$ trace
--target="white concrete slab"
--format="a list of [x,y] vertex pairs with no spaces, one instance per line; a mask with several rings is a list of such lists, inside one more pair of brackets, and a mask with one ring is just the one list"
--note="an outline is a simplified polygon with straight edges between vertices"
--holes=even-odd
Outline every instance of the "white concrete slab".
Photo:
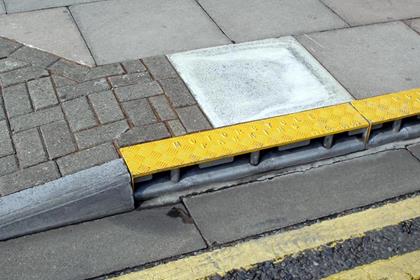
[[67,8],[52,9],[30,12],[14,14],[9,14],[0,16],[0,36],[6,37],[34,47],[74,61],[89,65],[94,65],[94,61]]
[[218,127],[311,109],[349,101],[352,97],[293,37],[285,37],[278,39],[272,39],[179,53],[168,56],[170,60],[183,79],[214,126]]
[[194,0],[112,0],[72,6],[71,11],[89,45],[98,64],[103,64],[144,57],[159,55],[200,48],[226,44],[231,43]]

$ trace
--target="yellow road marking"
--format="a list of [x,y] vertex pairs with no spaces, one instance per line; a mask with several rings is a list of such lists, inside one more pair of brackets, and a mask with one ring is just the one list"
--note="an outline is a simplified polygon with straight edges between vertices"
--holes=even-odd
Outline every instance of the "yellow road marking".
[[117,277],[118,280],[181,279],[191,280],[196,279],[202,279],[215,274],[223,275],[229,271],[241,268],[248,269],[256,264],[267,261],[281,261],[285,256],[296,254],[304,250],[317,248],[322,245],[326,245],[334,242],[362,236],[366,232],[397,224],[403,221],[420,217],[420,196],[412,198],[340,217],[311,225],[298,229],[252,240],[193,256],[188,257],[140,271]]
[[374,280],[416,280],[420,279],[420,250],[409,253],[400,256],[396,256],[386,260],[381,260],[373,262],[373,263],[357,267],[353,269],[341,272],[323,279],[328,280],[357,280],[361,279]]
[[420,88],[400,92],[383,95],[351,102],[352,105],[373,125],[384,123],[412,116],[420,115]]
[[288,115],[270,118],[192,134],[121,148],[120,152],[126,163],[133,178],[137,178],[164,171],[193,165],[257,151],[274,147],[287,145],[307,140],[359,129],[368,128],[370,124],[349,104],[340,104],[331,107],[327,107]]

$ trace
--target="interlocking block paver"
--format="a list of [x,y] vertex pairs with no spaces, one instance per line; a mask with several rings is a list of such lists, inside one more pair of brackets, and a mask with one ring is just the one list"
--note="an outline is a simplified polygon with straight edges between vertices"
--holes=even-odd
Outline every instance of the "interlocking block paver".
[[118,88],[115,89],[115,93],[117,97],[121,102],[144,98],[156,95],[162,94],[163,92],[159,84],[155,81],[145,81],[147,82],[143,82],[132,85],[127,86]]
[[56,88],[64,87],[65,86],[76,85],[77,83],[76,81],[72,80],[71,79],[56,75],[52,74],[51,77],[53,81]]
[[150,97],[149,100],[152,105],[152,106],[158,115],[161,121],[162,120],[163,121],[176,119],[177,117],[176,113],[174,111],[171,107],[165,95],[160,95],[158,96]]
[[177,78],[173,79],[159,80],[165,93],[168,97],[174,107],[182,107],[196,104],[196,101],[187,88],[184,83],[180,78]]
[[122,64],[127,73],[134,73],[147,71],[147,70],[144,65],[141,61],[137,59],[138,60],[134,60],[122,62]]
[[192,106],[180,108],[176,109],[177,112],[181,121],[188,132],[195,132],[212,128],[211,124],[209,123],[207,119],[202,112],[199,107],[195,105],[196,106]]
[[23,115],[10,119],[10,124],[12,132],[17,132],[28,129],[47,124],[52,122],[57,121],[64,119],[64,115],[63,114],[60,106],[56,106],[44,109],[24,115]]
[[57,89],[58,95],[61,101],[64,101],[73,99],[81,96],[85,96],[92,93],[97,92],[104,91],[110,89],[110,87],[106,79],[102,78],[101,79],[93,80],[84,82],[73,86],[69,86],[63,87]]
[[179,136],[183,135],[187,133],[181,122],[178,120],[170,120],[172,121],[168,121],[168,125],[174,137],[175,136]]
[[122,87],[135,84],[138,83],[143,83],[150,82],[151,80],[150,74],[147,72],[141,72],[137,73],[131,73],[119,76],[115,76],[109,77],[109,80],[111,84],[114,88]]
[[86,75],[89,71],[89,67],[88,67],[72,62],[62,59],[61,59],[49,67],[48,66],[48,70],[55,74],[80,82],[84,80]]
[[3,93],[4,103],[7,114],[10,118],[25,114],[32,112],[32,108],[30,98],[27,89],[26,84],[22,83],[14,86],[9,87],[4,89]]
[[50,159],[54,159],[74,152],[77,150],[74,140],[67,123],[63,120],[64,121],[59,121],[41,126],[40,130]]
[[100,78],[117,75],[120,75],[124,73],[124,71],[120,64],[116,63],[115,64],[111,64],[95,67],[91,69],[90,70],[85,76],[85,80],[91,80],[95,79]]
[[[0,158],[0,176],[6,175],[7,174],[12,173],[18,170],[18,167],[15,155],[9,155],[11,156],[1,157]],[[1,192],[0,194],[1,196]]]
[[7,57],[9,58],[0,59],[0,73],[11,71],[17,69],[22,68],[29,65],[29,63],[17,60],[13,58]]
[[28,82],[28,86],[29,94],[31,98],[34,109],[37,110],[52,106],[58,104],[58,100],[51,81],[50,77],[46,77],[41,79],[33,80]]
[[131,122],[136,126],[140,126],[157,122],[158,121],[147,99],[137,99],[139,100],[135,100],[121,103],[123,109],[128,116]]
[[74,134],[77,143],[80,149],[85,149],[100,144],[110,141],[119,137],[122,133],[126,132],[129,128],[126,120],[116,122],[112,123],[89,129],[78,132]]
[[62,107],[69,124],[72,131],[77,131],[93,127],[97,125],[97,122],[91,107],[86,97],[83,96],[66,102],[62,103]]
[[178,75],[168,60],[165,56],[156,56],[152,57],[149,57],[141,59],[154,78],[158,80],[170,78],[174,78],[178,77]]
[[6,121],[4,120],[2,121],[0,121],[0,157],[6,156],[14,153],[14,149],[13,147],[11,138],[9,128]]
[[27,67],[18,69],[0,74],[0,81],[3,85],[5,87],[16,84],[31,80],[42,77],[48,76],[48,72],[44,69],[39,67],[33,66],[29,67]]
[[124,115],[121,110],[120,106],[114,95],[111,91],[106,91],[90,94],[88,97],[97,116],[99,120],[102,124],[113,122],[119,120],[124,119]]
[[43,67],[44,68],[50,65],[59,59],[60,58],[54,55],[31,47],[25,46],[22,47],[9,56],[12,58],[14,58],[18,60],[26,62],[35,66]]
[[111,143],[106,143],[101,145],[74,153],[58,159],[57,161],[60,171],[63,175],[68,175],[84,169],[110,161],[119,157],[114,147]]
[[13,173],[0,177],[0,194],[4,196],[24,189],[30,187],[54,180],[60,177],[60,175],[57,169],[56,165],[53,161],[49,161],[28,168],[22,169],[17,172]]
[[19,165],[24,168],[30,166],[38,164],[47,160],[47,156],[44,150],[41,138],[38,129],[32,129],[17,133],[12,136],[15,145],[17,157],[19,161]]
[[157,124],[152,124],[139,127],[135,127],[124,133],[118,138],[118,145],[121,147],[127,146],[149,141],[153,141],[169,137],[171,136],[166,127],[163,123],[155,123]]
[[8,56],[20,47],[22,46],[22,45],[16,42],[2,38],[0,38],[0,58],[8,57]]

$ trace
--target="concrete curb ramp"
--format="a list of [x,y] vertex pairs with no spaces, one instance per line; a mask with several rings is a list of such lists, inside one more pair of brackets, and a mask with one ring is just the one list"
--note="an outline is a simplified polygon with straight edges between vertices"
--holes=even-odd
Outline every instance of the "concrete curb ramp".
[[70,224],[106,216],[134,209],[134,203],[130,176],[121,159],[114,161],[73,174],[45,184],[28,189],[0,198],[0,240],[6,239],[51,228]]

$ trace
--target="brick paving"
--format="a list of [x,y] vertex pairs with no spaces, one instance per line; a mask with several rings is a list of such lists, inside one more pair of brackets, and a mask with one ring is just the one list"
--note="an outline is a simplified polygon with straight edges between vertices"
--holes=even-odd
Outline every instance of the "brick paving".
[[22,45],[4,38],[0,39],[0,197],[118,158],[118,147],[145,142],[212,128],[212,127],[183,82],[164,56],[111,64],[91,68],[68,61],[55,55]]

